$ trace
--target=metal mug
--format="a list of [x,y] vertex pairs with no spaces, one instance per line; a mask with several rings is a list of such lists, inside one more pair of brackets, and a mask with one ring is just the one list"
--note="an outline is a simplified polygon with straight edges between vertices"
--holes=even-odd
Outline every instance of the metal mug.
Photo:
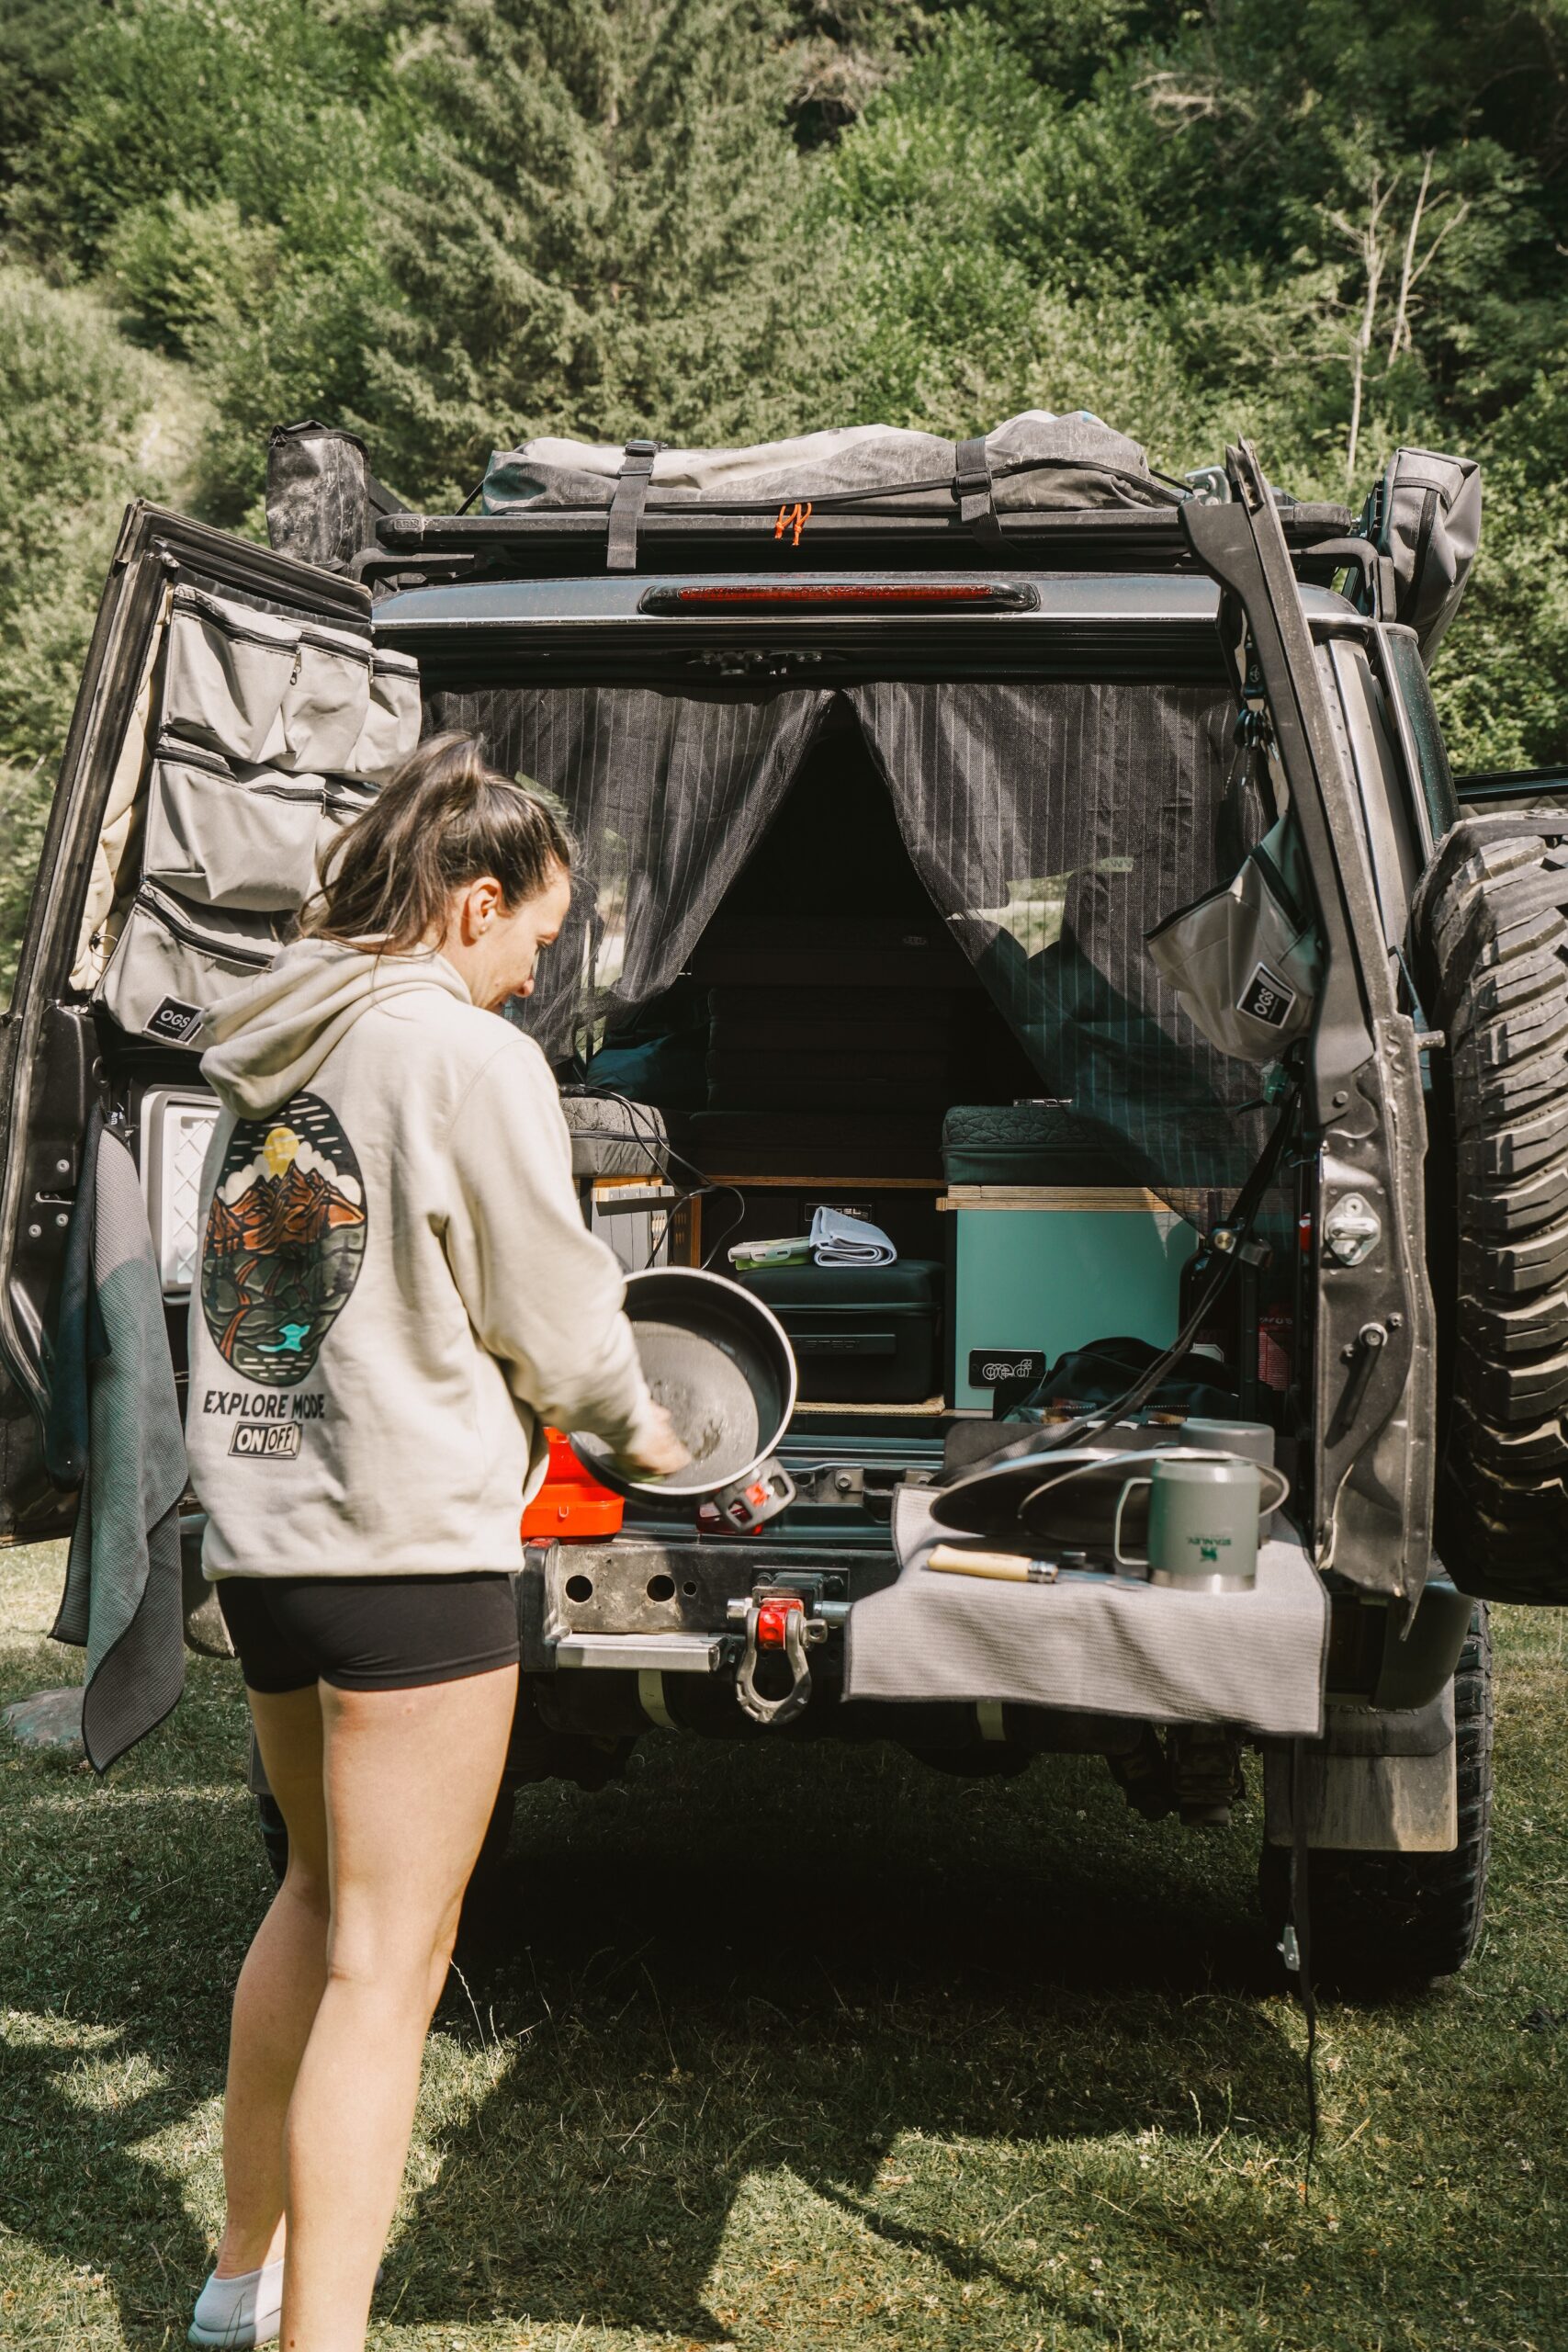
[[[1119,1496],[1112,1529],[1113,1558],[1119,1567],[1148,1567],[1150,1584],[1203,1592],[1242,1591],[1254,1588],[1261,1518],[1282,1503],[1290,1488],[1284,1474],[1241,1456],[1186,1450],[1156,1456],[1149,1474],[1128,1479]],[[1150,1489],[1147,1555],[1125,1554],[1122,1547],[1122,1519],[1129,1498],[1139,1487]]]

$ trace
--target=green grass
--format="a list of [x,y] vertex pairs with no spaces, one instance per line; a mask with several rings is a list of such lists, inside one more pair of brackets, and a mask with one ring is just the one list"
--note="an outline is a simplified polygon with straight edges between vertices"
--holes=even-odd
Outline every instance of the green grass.
[[[939,1779],[891,1752],[702,1747],[651,1735],[624,1784],[593,1798],[553,1788],[524,1795],[510,1867],[510,1927],[445,2002],[432,2040],[410,2177],[369,2340],[400,2352],[623,2352],[730,2344],[743,2352],[1179,2352],[1560,2351],[1568,2339],[1562,2121],[1568,1997],[1562,1620],[1499,1611],[1499,1813],[1489,1932],[1472,1968],[1427,1999],[1365,2012],[1329,2007],[1320,2038],[1325,2133],[1312,2202],[1303,2202],[1303,2032],[1253,1915],[1257,1806],[1223,1836],[1138,1822],[1094,1760],[1044,1760],[1013,1784]],[[233,1669],[192,1660],[187,1697],[171,1722],[99,1786],[84,1769],[0,1746],[0,2346],[96,2352],[178,2345],[219,2214],[218,2127],[228,1991],[268,1890],[243,1783],[244,1725]],[[0,1701],[72,1678],[45,1639],[59,1556],[40,1552],[0,1566]]]

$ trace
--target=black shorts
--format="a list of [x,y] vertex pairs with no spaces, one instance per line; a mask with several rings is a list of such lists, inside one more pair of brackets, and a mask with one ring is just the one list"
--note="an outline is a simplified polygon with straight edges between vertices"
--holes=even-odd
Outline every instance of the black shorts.
[[310,1687],[320,1679],[342,1690],[381,1690],[412,1688],[470,1677],[517,1663],[520,1652],[512,1579],[502,1571],[402,1577],[230,1577],[217,1581],[218,1600],[249,1689],[275,1695]]

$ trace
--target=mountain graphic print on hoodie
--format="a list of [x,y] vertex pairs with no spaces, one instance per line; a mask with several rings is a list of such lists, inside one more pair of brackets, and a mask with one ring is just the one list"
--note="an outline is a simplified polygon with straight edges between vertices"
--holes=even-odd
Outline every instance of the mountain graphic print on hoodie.
[[227,1363],[260,1384],[295,1385],[314,1371],[322,1341],[355,1287],[364,1256],[367,1223],[364,1189],[356,1159],[338,1122],[321,1098],[301,1091],[266,1118],[240,1120],[234,1126],[205,1220],[199,1295],[209,1334]]
[[457,971],[438,956],[380,957],[331,942],[303,939],[208,1017],[202,1069],[223,1105],[201,1178],[201,1261],[191,1295],[187,1449],[196,1493],[207,1513],[206,1575],[389,1575],[515,1568],[521,1565],[520,1511],[545,1475],[544,1422],[592,1430],[623,1450],[645,1435],[651,1406],[622,1304],[621,1270],[583,1225],[570,1173],[570,1145],[554,1081],[539,1049],[519,1029],[474,1006]]

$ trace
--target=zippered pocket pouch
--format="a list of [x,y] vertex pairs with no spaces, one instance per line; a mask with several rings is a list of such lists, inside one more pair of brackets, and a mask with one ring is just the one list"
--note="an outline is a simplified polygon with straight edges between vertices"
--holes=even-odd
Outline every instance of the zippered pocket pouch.
[[123,1030],[173,1046],[195,1046],[202,1017],[210,1008],[269,967],[281,944],[274,921],[262,914],[189,907],[145,881],[129,908],[120,934],[99,986],[96,1000]]
[[372,650],[367,639],[310,623],[300,629],[294,673],[282,702],[283,749],[276,756],[276,766],[297,774],[354,769],[356,752],[369,712]]
[[301,633],[295,625],[185,583],[175,589],[171,603],[161,726],[240,762],[266,763],[284,748],[282,707],[294,677]]
[[1221,1052],[1252,1063],[1268,1064],[1310,1027],[1322,979],[1322,945],[1310,909],[1304,863],[1290,816],[1285,817],[1253,849],[1232,881],[1174,914],[1145,935],[1146,952],[1197,1027]]
[[325,779],[323,806],[315,851],[315,874],[318,880],[324,876],[329,857],[341,833],[376,804],[380,787],[355,778],[335,776]]
[[417,746],[420,738],[421,716],[419,670],[413,657],[390,649],[376,648],[372,660],[368,703],[364,724],[351,757],[340,763],[353,775],[383,783]]
[[276,912],[298,909],[313,887],[315,859],[325,793],[321,777],[288,775],[268,766],[231,766],[220,754],[167,735],[156,746],[150,782],[143,872],[147,879],[209,907]]

